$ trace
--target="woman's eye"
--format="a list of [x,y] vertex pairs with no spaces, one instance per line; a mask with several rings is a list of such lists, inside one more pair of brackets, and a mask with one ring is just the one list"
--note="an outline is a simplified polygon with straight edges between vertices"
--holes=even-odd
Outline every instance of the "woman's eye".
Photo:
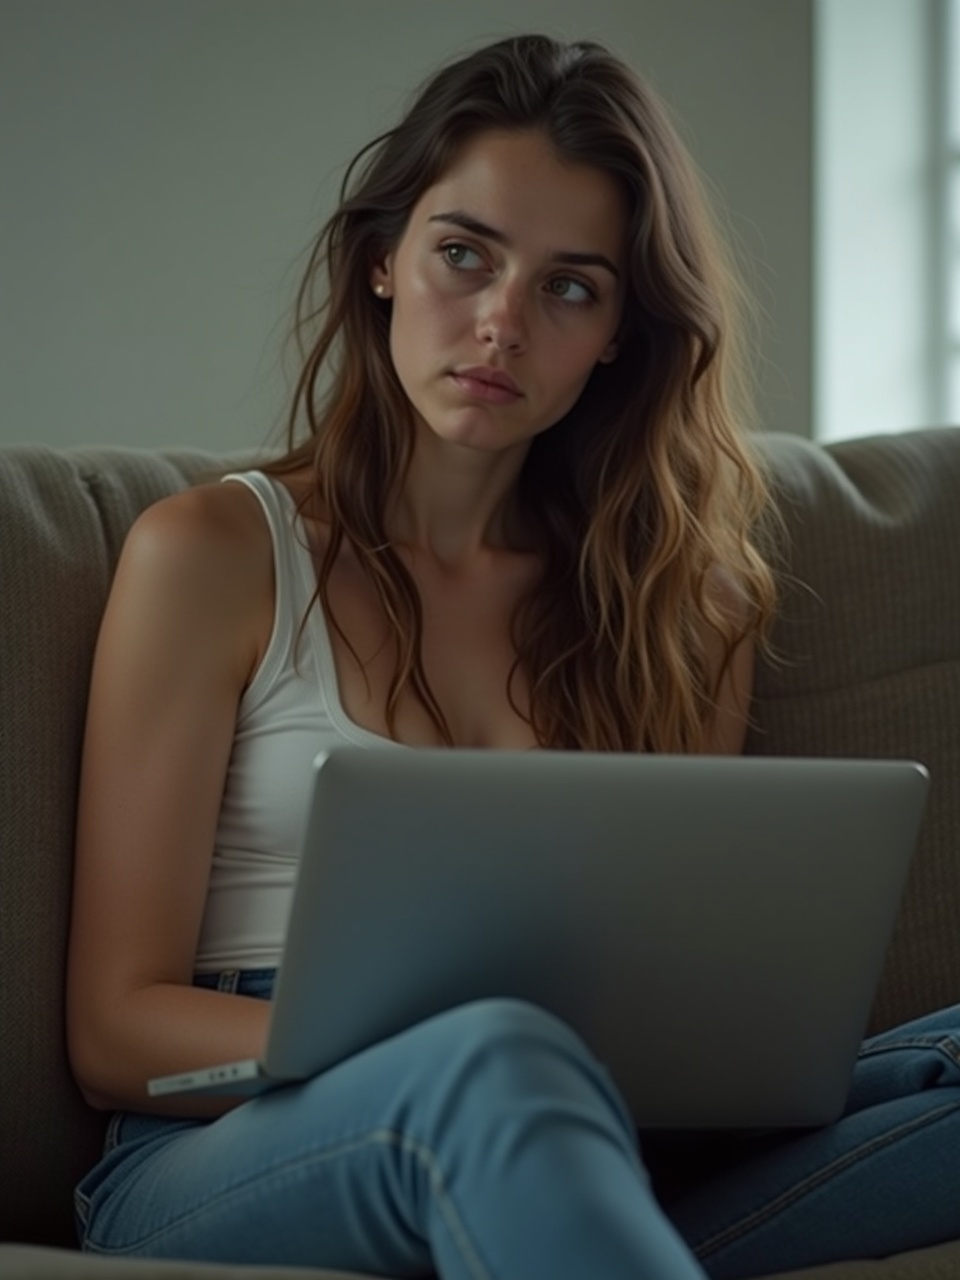
[[441,246],[441,252],[447,264],[456,269],[474,269],[483,264],[480,256],[476,251],[465,245],[458,243],[449,243]]
[[595,300],[595,294],[587,285],[580,281],[569,277],[554,277],[548,283],[548,291],[551,295],[564,301],[576,304],[585,304]]

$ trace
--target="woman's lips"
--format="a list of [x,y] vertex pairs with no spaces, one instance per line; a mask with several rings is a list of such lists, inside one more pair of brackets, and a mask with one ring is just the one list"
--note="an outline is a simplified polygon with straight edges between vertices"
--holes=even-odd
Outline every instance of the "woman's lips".
[[523,394],[512,378],[501,371],[483,367],[472,367],[453,371],[450,375],[457,386],[471,398],[495,404],[510,404],[521,398]]

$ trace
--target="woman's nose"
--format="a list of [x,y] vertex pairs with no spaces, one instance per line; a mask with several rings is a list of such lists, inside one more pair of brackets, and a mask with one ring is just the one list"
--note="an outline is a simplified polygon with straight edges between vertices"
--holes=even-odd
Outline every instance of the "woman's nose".
[[504,281],[490,287],[485,293],[477,324],[478,337],[482,343],[498,351],[518,352],[525,347],[527,340],[526,304],[522,288],[518,283]]

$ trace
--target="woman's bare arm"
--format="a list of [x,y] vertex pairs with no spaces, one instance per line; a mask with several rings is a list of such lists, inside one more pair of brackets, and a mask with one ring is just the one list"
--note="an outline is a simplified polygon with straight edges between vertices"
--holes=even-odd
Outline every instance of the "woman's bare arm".
[[272,615],[272,561],[269,536],[252,496],[238,486],[216,485],[184,493],[153,506],[136,522],[125,545],[101,628],[92,675],[81,779],[67,993],[68,1043],[73,1072],[92,1105],[204,1115],[226,1109],[226,1101],[149,1100],[144,1086],[150,1077],[259,1054],[266,1036],[268,1002],[197,989],[190,985],[209,876],[216,826],[239,700],[259,658]]

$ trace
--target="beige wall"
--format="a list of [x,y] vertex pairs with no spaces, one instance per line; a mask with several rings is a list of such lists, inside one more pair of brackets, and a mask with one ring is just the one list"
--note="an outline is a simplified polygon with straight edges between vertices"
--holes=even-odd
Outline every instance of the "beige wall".
[[692,150],[725,199],[765,308],[761,417],[768,427],[807,433],[811,415],[811,0],[486,0],[482,6],[435,0],[6,0],[0,9],[0,316],[0,442],[172,444],[226,449],[262,443],[283,414],[281,348],[301,253],[333,197],[341,166],[374,131],[392,120],[409,89],[437,63],[466,45],[524,29],[602,39],[650,77],[682,118]]

